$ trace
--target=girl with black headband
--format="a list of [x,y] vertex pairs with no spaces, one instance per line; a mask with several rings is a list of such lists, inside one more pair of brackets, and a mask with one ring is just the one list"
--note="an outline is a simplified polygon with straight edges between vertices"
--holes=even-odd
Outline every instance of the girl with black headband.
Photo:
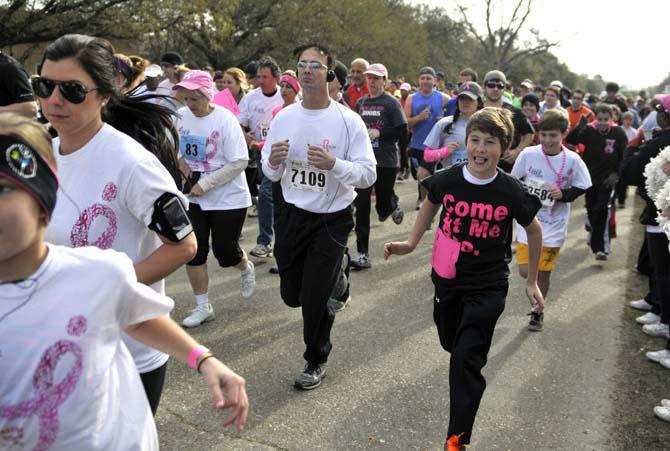
[[[172,128],[170,113],[162,107],[141,101],[142,97],[119,96],[114,83],[116,72],[113,48],[107,40],[81,35],[66,35],[47,46],[39,77],[33,79],[33,87],[44,114],[59,135],[53,142],[53,152],[61,174],[58,203],[46,235],[48,242],[75,247],[92,245],[104,249],[110,248],[124,253],[134,262],[138,280],[163,295],[165,277],[193,258],[197,246],[185,209],[188,203],[165,166],[143,143],[154,141],[166,158],[175,158],[173,150],[178,137],[172,138],[173,147],[164,147],[158,140],[164,138],[167,123]],[[128,337],[126,341],[141,375],[152,410],[156,412],[162,391],[168,356],[138,343]],[[138,124],[138,130],[129,130],[128,124]],[[144,137],[140,143],[132,137]],[[121,131],[115,127],[121,123]]]
[[232,408],[223,425],[236,424],[239,431],[244,429],[248,408],[245,381],[222,363],[166,316],[173,306],[172,300],[138,282],[132,263],[123,253],[89,247],[74,249],[45,243],[45,232],[55,207],[58,183],[48,134],[35,122],[13,114],[2,114],[0,118],[0,427],[3,444],[12,449],[69,450],[79,449],[94,450],[158,449],[156,428],[134,364],[121,334],[124,330],[135,339],[164,351],[201,373],[208,387],[215,409]]

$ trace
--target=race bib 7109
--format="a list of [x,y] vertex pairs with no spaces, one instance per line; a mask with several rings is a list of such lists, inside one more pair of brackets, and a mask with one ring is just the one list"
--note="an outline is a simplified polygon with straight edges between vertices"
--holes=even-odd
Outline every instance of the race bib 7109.
[[324,193],[327,188],[326,184],[327,178],[326,173],[327,171],[319,169],[311,165],[307,161],[299,160],[292,160],[290,167],[290,184],[292,189],[297,189],[305,191],[310,191]]

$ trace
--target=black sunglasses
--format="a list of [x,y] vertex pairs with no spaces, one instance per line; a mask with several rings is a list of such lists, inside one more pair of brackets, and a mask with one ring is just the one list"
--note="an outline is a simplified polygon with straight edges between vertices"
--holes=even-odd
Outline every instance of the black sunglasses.
[[502,83],[490,82],[486,84],[486,88],[487,87],[491,89],[497,88],[501,90],[505,88],[505,84]]
[[60,92],[64,99],[73,104],[81,104],[86,98],[87,93],[97,90],[98,88],[87,89],[80,81],[59,81],[53,80],[43,77],[37,77],[32,79],[32,87],[35,94],[41,98],[49,98],[52,94],[57,85]]

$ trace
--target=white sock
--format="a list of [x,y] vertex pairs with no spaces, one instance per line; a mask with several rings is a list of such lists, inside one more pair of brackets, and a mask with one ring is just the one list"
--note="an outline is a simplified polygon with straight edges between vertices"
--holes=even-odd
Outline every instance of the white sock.
[[244,274],[246,274],[252,271],[251,261],[248,261],[246,269],[241,272]]
[[196,295],[195,294],[195,299],[198,307],[199,306],[205,305],[209,303],[208,298],[208,293],[204,293],[206,294]]

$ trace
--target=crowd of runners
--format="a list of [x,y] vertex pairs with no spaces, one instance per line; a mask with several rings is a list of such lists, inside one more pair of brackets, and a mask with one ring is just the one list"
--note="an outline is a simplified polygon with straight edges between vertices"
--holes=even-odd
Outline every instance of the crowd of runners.
[[[155,64],[141,57],[118,54],[106,39],[68,34],[48,45],[37,74],[31,75],[12,59],[0,53],[0,253],[0,443],[14,449],[158,449],[158,440],[153,417],[159,406],[169,355],[201,373],[216,408],[231,408],[223,423],[244,430],[249,405],[243,380],[168,317],[174,303],[165,294],[165,278],[184,265],[193,293],[193,311],[179,322],[188,329],[216,319],[209,297],[209,250],[220,267],[238,269],[240,297],[253,298],[256,287],[256,262],[266,258],[278,280],[278,294],[287,306],[302,309],[305,364],[293,381],[297,390],[319,388],[326,372],[335,317],[352,302],[349,270],[364,271],[379,263],[370,258],[371,221],[401,223],[410,217],[400,208],[395,183],[416,183],[416,217],[406,240],[384,244],[384,259],[412,253],[427,230],[434,234],[431,280],[434,285],[433,316],[441,346],[449,353],[450,413],[444,450],[456,451],[468,445],[486,383],[482,375],[497,323],[506,303],[512,258],[526,284],[530,331],[542,331],[551,275],[568,235],[571,202],[585,196],[584,224],[594,260],[603,261],[611,256],[617,209],[625,208],[628,187],[633,185],[646,204],[641,218],[645,236],[636,270],[649,276],[649,293],[629,306],[646,312],[636,320],[644,333],[666,340],[664,349],[647,353],[648,359],[670,369],[670,226],[670,95],[623,97],[616,83],[608,83],[604,93],[589,93],[556,80],[543,87],[528,79],[515,83],[494,67],[482,76],[466,67],[451,84],[443,73],[427,65],[406,78],[392,78],[384,64],[358,57],[345,66],[327,46],[313,41],[294,49],[295,67],[284,71],[270,55],[248,63],[244,68],[192,68],[177,51],[165,52]],[[258,231],[253,248],[246,251],[239,246],[246,218],[257,217]],[[656,416],[670,423],[670,399],[653,408]],[[355,234],[356,252],[347,248],[352,230]],[[115,415],[122,401],[124,415]]]

